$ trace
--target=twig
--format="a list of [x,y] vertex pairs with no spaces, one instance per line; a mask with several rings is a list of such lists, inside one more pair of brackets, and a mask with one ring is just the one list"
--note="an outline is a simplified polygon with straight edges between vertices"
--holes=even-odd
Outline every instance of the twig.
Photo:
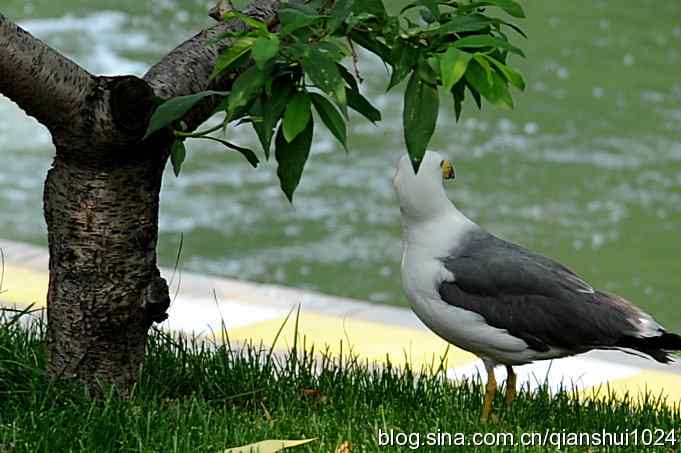
[[359,64],[358,55],[351,39],[349,38],[348,37],[348,41],[351,51],[354,71],[357,78],[360,84],[364,81],[360,74],[359,69]]

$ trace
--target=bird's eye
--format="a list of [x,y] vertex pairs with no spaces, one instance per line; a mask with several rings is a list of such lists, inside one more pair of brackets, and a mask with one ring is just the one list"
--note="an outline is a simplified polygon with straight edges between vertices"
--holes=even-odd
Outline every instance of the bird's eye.
[[445,161],[443,159],[440,163],[440,164],[441,169],[444,165]]

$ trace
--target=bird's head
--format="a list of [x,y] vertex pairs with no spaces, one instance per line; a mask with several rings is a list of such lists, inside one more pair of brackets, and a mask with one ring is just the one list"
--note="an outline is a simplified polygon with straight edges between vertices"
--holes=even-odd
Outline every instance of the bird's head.
[[427,151],[421,161],[418,173],[415,173],[412,163],[406,154],[400,159],[396,173],[393,179],[393,184],[399,199],[402,214],[414,219],[427,219],[441,215],[451,204],[446,195],[443,185],[444,180],[453,179],[455,175],[454,168],[450,162],[442,157],[438,152]]

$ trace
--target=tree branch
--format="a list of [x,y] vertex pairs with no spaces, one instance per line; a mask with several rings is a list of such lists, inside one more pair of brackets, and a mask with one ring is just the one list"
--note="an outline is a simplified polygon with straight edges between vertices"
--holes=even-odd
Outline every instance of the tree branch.
[[[75,152],[79,159],[101,159],[103,150],[126,143],[136,142],[141,138],[151,113],[153,95],[164,99],[191,94],[210,89],[228,91],[240,70],[216,80],[209,79],[217,56],[232,44],[232,39],[226,39],[214,44],[207,44],[223,32],[243,30],[246,26],[238,20],[223,22],[201,32],[177,47],[151,68],[141,80],[133,76],[103,77],[94,76],[0,14],[0,92],[15,102],[30,115],[48,127],[59,152]],[[198,104],[184,119],[191,131],[210,117],[219,99],[211,97]],[[255,0],[243,13],[261,20],[270,21],[280,4],[280,0]],[[107,145],[96,152],[76,146],[83,138],[90,144],[97,143]]]
[[34,117],[54,133],[55,130],[77,128],[83,122],[79,111],[95,82],[93,76],[74,62],[60,54],[15,24],[0,12],[0,93],[16,103],[29,115]]
[[[217,56],[232,44],[232,40],[226,39],[212,45],[207,45],[210,40],[227,31],[234,31],[243,30],[245,25],[236,19],[225,23],[220,23],[203,31],[181,44],[168,54],[142,77],[152,88],[156,96],[166,99],[173,97],[187,95],[207,90],[229,90],[234,77],[226,77],[216,80],[209,80]],[[280,0],[256,0],[242,13],[266,22],[273,17],[280,4]],[[198,104],[184,120],[192,130],[209,117],[218,102],[212,98],[209,98]]]

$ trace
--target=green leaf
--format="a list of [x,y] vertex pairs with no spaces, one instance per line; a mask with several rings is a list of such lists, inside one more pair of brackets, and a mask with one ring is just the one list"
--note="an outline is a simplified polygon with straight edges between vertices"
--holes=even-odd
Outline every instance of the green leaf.
[[476,35],[472,36],[468,36],[455,41],[453,45],[458,48],[480,48],[489,47],[497,49],[504,49],[524,57],[524,53],[518,48],[512,45],[507,41],[503,39],[486,35]]
[[214,78],[224,71],[230,68],[233,63],[246,53],[250,51],[257,39],[253,37],[244,37],[233,42],[229,48],[223,53],[218,56],[210,78]]
[[263,70],[267,62],[276,56],[279,53],[280,43],[278,38],[275,34],[270,37],[261,37],[256,40],[251,52],[256,64],[260,70]]
[[175,176],[178,177],[180,173],[182,165],[185,159],[186,155],[186,149],[183,140],[176,140],[172,145],[170,157],[171,157],[171,162]]
[[284,137],[282,127],[279,128],[275,142],[275,156],[278,163],[278,168],[277,172],[282,190],[286,195],[290,202],[292,202],[294,193],[299,184],[305,165],[309,156],[312,141],[314,125],[314,121],[309,121],[304,131],[295,138],[292,142],[288,142]]
[[455,112],[456,121],[458,122],[462,111],[462,107],[465,96],[465,87],[466,85],[464,80],[460,80],[452,87],[451,92],[453,97]]
[[326,126],[339,141],[342,144],[346,151],[348,151],[347,144],[347,132],[345,120],[331,102],[322,95],[315,93],[310,93],[311,98],[317,112]]
[[472,87],[468,81],[467,82],[467,86],[469,89],[479,110],[481,110],[482,106],[482,99],[481,94]]
[[387,14],[384,4],[382,0],[361,0],[356,2],[353,8],[353,12],[355,15],[364,14],[370,14],[375,16],[379,19],[382,20],[386,18]]
[[528,38],[526,34],[521,28],[514,24],[497,18],[492,19],[496,25],[503,25],[507,26],[525,38]]
[[438,83],[438,78],[439,68],[437,71],[432,67],[428,61],[423,60],[418,63],[417,70],[420,79],[429,84],[436,86]]
[[481,1],[473,2],[470,6],[477,8],[483,6],[495,6],[500,8],[510,15],[517,18],[525,18],[526,16],[520,4],[513,0],[485,0]]
[[518,89],[523,90],[527,87],[524,79],[522,75],[518,72],[499,61],[492,57],[487,55],[483,54],[485,58],[493,64],[510,83],[518,88]]
[[210,140],[218,142],[230,149],[237,151],[243,155],[254,168],[257,168],[259,161],[255,153],[251,150],[247,148],[241,147],[227,141],[210,136],[204,136],[199,138],[201,138]]
[[429,0],[416,0],[403,8],[400,12],[401,15],[408,10],[417,7],[423,7],[427,8],[430,13],[435,17],[439,17],[440,13],[438,4],[444,4],[448,3],[443,1]]
[[318,16],[322,9],[326,9],[326,6],[330,3],[329,0],[305,0],[301,2],[285,0],[284,3],[286,8],[294,10],[304,15],[313,16]]
[[490,84],[492,83],[492,77],[493,69],[485,57],[484,59],[484,54],[478,53],[473,54],[473,59],[484,69],[487,79]]
[[478,93],[488,99],[491,97],[491,86],[492,82],[491,77],[485,68],[481,65],[479,61],[474,59],[469,64],[465,76],[468,83],[472,90]]
[[298,134],[304,131],[311,118],[311,103],[309,94],[304,91],[295,94],[288,105],[284,114],[282,127],[284,137],[288,142],[292,142]]
[[329,34],[333,34],[343,23],[347,18],[352,11],[354,4],[354,0],[337,0],[333,8],[329,13],[330,17],[327,24],[328,32]]
[[282,37],[286,36],[302,28],[308,27],[325,19],[325,16],[307,14],[298,9],[290,8],[283,8],[278,11],[278,15],[282,26],[282,28],[279,34]]
[[274,128],[281,117],[294,89],[294,87],[289,79],[280,78],[274,81],[272,93],[271,97],[261,96],[253,106],[252,113],[262,120],[253,122],[253,126],[258,136],[264,151],[266,158],[269,159],[271,143],[274,133]]
[[439,106],[439,98],[437,88],[421,79],[418,74],[415,70],[410,78],[405,92],[403,116],[405,138],[407,149],[416,173],[427,147],[434,132],[437,121]]
[[[419,12],[422,20],[427,24],[429,25],[433,24],[434,27],[439,28],[439,23],[436,18],[440,16],[438,15],[439,16],[434,15],[432,10],[428,9],[421,9]],[[431,30],[431,27],[426,28]]]
[[269,150],[271,143],[272,131],[265,127],[264,112],[264,105],[266,105],[268,101],[267,96],[263,94],[252,104],[250,111],[250,122],[257,135],[267,159],[269,158]]
[[234,81],[228,100],[228,109],[227,114],[228,118],[232,119],[234,112],[240,107],[247,105],[253,97],[257,94],[264,84],[264,74],[255,66],[251,66]]
[[337,62],[350,55],[351,53],[350,49],[342,43],[339,39],[335,38],[329,38],[329,40],[323,41],[317,44],[315,48],[321,51],[331,59]]
[[470,32],[483,30],[491,26],[494,22],[494,20],[481,14],[475,13],[463,16],[455,16],[444,23],[437,29],[436,34],[441,35],[452,33]]
[[337,63],[336,67],[337,67],[341,76],[349,86],[353,90],[359,91],[359,87],[354,75],[349,72],[342,64]]
[[514,106],[512,97],[509,90],[507,82],[504,78],[496,72],[493,72],[493,77],[492,92],[493,100],[491,100],[492,103],[503,108],[507,108],[508,110],[512,110]]
[[387,90],[389,90],[401,82],[411,71],[418,60],[418,51],[407,42],[400,40],[394,46],[391,58],[392,71],[390,83]]
[[195,94],[173,98],[161,104],[154,112],[152,116],[147,130],[144,136],[145,139],[155,132],[169,125],[175,121],[181,118],[197,103],[204,98],[213,95],[226,96],[229,92],[215,91],[204,91]]
[[372,14],[368,13],[360,13],[358,14],[354,12],[347,18],[346,22],[350,30],[354,28],[359,24],[361,24],[360,28],[366,28],[364,22],[370,22],[368,21],[374,22],[378,21],[378,17]]
[[350,34],[350,38],[358,44],[375,54],[385,61],[390,61],[391,49],[387,45],[375,38],[375,35],[369,32],[354,30]]
[[493,104],[502,107],[513,108],[513,102],[508,89],[507,82],[495,71],[491,71],[491,77],[488,77],[486,71],[477,59],[473,59],[469,64],[466,74],[466,80],[471,88]]
[[313,83],[324,92],[334,97],[343,108],[347,103],[345,85],[336,63],[319,51],[313,50],[302,61],[303,68],[306,74]]
[[228,10],[223,16],[223,20],[227,21],[235,18],[240,20],[244,23],[252,28],[260,31],[265,33],[269,33],[266,23],[234,10]]
[[373,123],[380,121],[382,120],[381,112],[377,109],[357,90],[349,89],[347,93],[348,106],[362,115]]
[[206,41],[206,45],[213,45],[227,38],[237,39],[248,35],[250,32],[243,30],[234,31],[230,30],[230,31],[223,32],[212,38]]
[[453,47],[449,47],[445,53],[440,55],[440,65],[442,81],[445,90],[450,91],[455,84],[464,76],[469,62],[471,58],[470,54],[459,50]]

